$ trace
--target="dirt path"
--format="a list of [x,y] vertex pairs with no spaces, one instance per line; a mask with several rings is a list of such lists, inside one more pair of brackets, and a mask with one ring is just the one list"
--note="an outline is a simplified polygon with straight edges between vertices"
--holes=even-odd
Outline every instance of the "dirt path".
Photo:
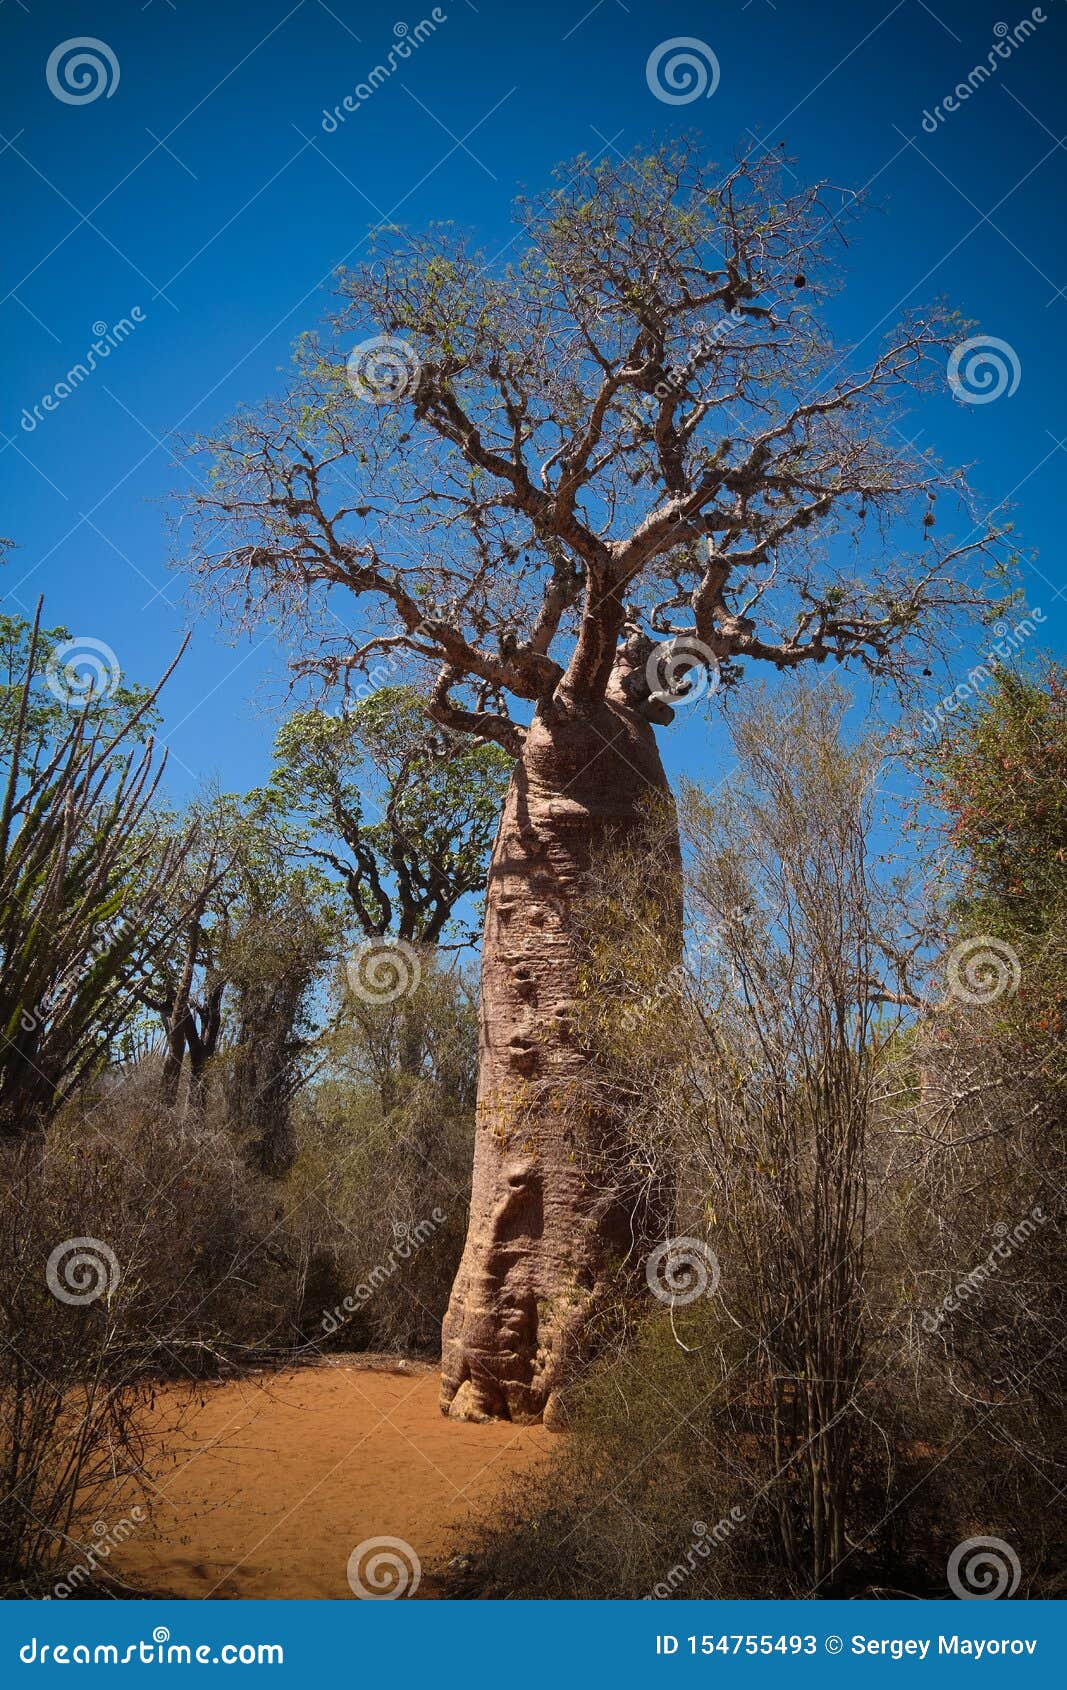
[[422,1566],[419,1598],[435,1595],[435,1573],[463,1544],[463,1530],[476,1510],[502,1492],[512,1477],[544,1459],[555,1439],[539,1427],[470,1424],[444,1419],[437,1406],[438,1372],[404,1363],[385,1370],[345,1360],[198,1389],[206,1404],[190,1420],[181,1450],[155,1467],[159,1491],[152,1520],[112,1554],[110,1567],[124,1579],[162,1595],[223,1598],[352,1598],[346,1567],[355,1546],[380,1537],[400,1539],[414,1550]]

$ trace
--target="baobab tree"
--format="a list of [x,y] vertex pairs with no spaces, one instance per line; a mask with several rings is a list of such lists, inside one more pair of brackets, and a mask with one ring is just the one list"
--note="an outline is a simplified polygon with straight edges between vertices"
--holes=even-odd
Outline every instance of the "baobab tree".
[[596,1307],[669,1224],[669,1202],[632,1203],[611,1168],[622,1157],[620,1124],[589,1075],[571,1011],[580,982],[576,929],[586,867],[642,827],[650,801],[658,808],[662,848],[649,856],[650,908],[680,948],[677,840],[655,734],[708,669],[732,683],[749,663],[790,671],[835,659],[902,683],[943,614],[979,599],[975,578],[997,537],[975,517],[962,478],[917,455],[893,425],[913,391],[943,378],[959,324],[945,311],[905,319],[876,351],[837,347],[820,315],[848,196],[824,185],[793,189],[775,154],[745,155],[723,174],[703,161],[697,143],[669,143],[651,154],[573,163],[542,198],[519,201],[514,255],[494,262],[448,226],[415,237],[389,230],[373,264],[340,277],[340,302],[325,331],[300,342],[290,390],[198,445],[214,456],[212,489],[194,498],[192,566],[204,590],[244,622],[270,618],[292,642],[295,673],[341,688],[385,665],[424,685],[433,721],[505,747],[515,762],[491,862],[484,927],[478,1120],[470,1230],[443,1335],[443,1407],[456,1417],[554,1418],[556,1393],[583,1355]]

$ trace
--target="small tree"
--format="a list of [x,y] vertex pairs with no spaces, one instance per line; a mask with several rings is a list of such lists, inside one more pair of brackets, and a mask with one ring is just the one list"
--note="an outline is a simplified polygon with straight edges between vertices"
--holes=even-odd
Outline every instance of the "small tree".
[[[471,942],[470,928],[453,929],[458,910],[485,885],[488,855],[510,772],[510,758],[496,745],[473,742],[428,720],[420,696],[412,688],[382,686],[335,717],[316,710],[299,713],[280,729],[275,748],[276,766],[263,802],[282,835],[285,849],[324,866],[340,879],[364,942],[350,960],[351,987],[345,1010],[359,1022],[368,1045],[380,1044],[389,1057],[380,1064],[383,1106],[391,1108],[420,1071],[426,1052],[423,1018],[412,996],[422,969],[417,957],[390,952]],[[383,974],[397,991],[378,989]]]
[[[169,856],[176,836],[187,838],[171,884],[171,903],[160,910],[158,932],[146,936],[144,967],[136,988],[141,1004],[160,1019],[164,1040],[161,1080],[163,1100],[168,1109],[178,1105],[185,1075],[187,1105],[200,1114],[205,1105],[208,1068],[218,1050],[223,1028],[223,1002],[227,981],[220,962],[220,948],[229,918],[229,907],[237,895],[234,873],[247,825],[230,799],[217,799],[192,805],[187,820],[156,816],[156,850]],[[183,910],[181,919],[175,920],[174,910]]]
[[[430,716],[445,727],[499,743],[516,761],[490,870],[483,952],[479,1118],[470,1237],[445,1329],[443,1405],[457,1415],[538,1416],[582,1347],[586,1313],[637,1240],[624,1201],[578,1178],[575,1152],[597,1145],[609,1167],[625,1126],[610,1113],[576,1127],[572,1099],[588,1063],[571,1036],[577,979],[576,921],[585,871],[640,825],[646,798],[667,791],[653,730],[711,669],[732,682],[750,661],[789,671],[839,660],[902,683],[944,613],[979,599],[973,570],[995,538],[971,507],[962,478],[918,457],[891,425],[915,390],[944,378],[944,357],[960,326],[942,311],[907,318],[865,365],[833,341],[818,312],[829,283],[826,249],[848,198],[827,187],[792,188],[774,153],[752,151],[723,173],[705,163],[694,143],[672,142],[649,154],[568,165],[551,194],[518,204],[519,256],[494,264],[448,228],[395,240],[377,263],[342,279],[342,306],[326,339],[305,339],[291,391],[203,443],[214,459],[212,490],[192,496],[200,519],[191,565],[203,588],[244,621],[269,615],[297,640],[296,671],[339,684],[387,657],[428,678]],[[659,905],[665,932],[678,927],[677,841]],[[949,517],[935,529],[934,501]]]
[[266,1177],[278,1179],[291,1168],[297,1149],[292,1109],[294,1097],[309,1077],[308,1055],[316,1048],[312,994],[327,961],[336,949],[342,927],[332,890],[314,870],[246,861],[242,866],[242,896],[219,960],[229,994],[223,1087],[230,1126],[250,1163]]
[[510,759],[497,746],[473,742],[428,721],[420,695],[411,687],[381,687],[336,717],[312,710],[294,716],[279,730],[275,750],[276,768],[266,792],[267,803],[302,824],[301,836],[288,835],[290,846],[329,867],[340,877],[361,932],[371,940],[392,936],[404,943],[439,945],[460,901],[484,888],[488,856],[510,770]]
[[204,1112],[212,1072],[220,1071],[231,1124],[256,1168],[277,1178],[293,1159],[288,1105],[303,1076],[299,1059],[310,1036],[309,997],[325,962],[338,943],[342,929],[331,887],[317,868],[296,864],[278,851],[277,834],[258,792],[245,800],[223,795],[192,806],[187,826],[189,838],[172,895],[186,910],[168,945],[149,936],[150,960],[137,986],[141,1002],[160,1018],[165,1040],[162,1080],[164,1099],[170,1108],[177,1104],[184,1073],[187,1105],[195,1114]]

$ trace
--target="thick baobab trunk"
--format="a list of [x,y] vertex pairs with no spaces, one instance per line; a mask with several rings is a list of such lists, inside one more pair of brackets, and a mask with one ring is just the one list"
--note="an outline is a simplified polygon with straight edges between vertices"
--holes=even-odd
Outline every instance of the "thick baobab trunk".
[[[554,1394],[588,1353],[587,1330],[596,1306],[617,1282],[623,1261],[637,1268],[664,1224],[656,1200],[623,1190],[624,1123],[614,1116],[574,1035],[579,963],[574,932],[584,873],[610,846],[648,823],[648,798],[670,799],[651,726],[612,689],[606,702],[572,715],[555,703],[540,706],[514,773],[497,837],[489,874],[482,968],[480,1063],[472,1202],[468,1237],[443,1328],[442,1410],[457,1418],[556,1419]],[[678,887],[663,887],[663,852],[649,866],[660,883],[665,919],[680,930]],[[677,838],[671,808],[667,860],[678,864]]]

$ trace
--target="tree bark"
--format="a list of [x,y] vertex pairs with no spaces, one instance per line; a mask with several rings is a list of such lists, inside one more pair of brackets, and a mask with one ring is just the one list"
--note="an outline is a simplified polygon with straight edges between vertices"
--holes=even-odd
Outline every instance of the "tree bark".
[[291,1104],[298,1082],[296,1065],[302,1042],[296,1029],[307,978],[300,973],[280,978],[238,983],[234,1011],[237,1035],[226,1066],[223,1089],[229,1121],[247,1164],[267,1179],[280,1180],[290,1171],[298,1152]]
[[606,851],[648,824],[648,799],[669,816],[666,857],[675,871],[663,885],[663,851],[649,862],[666,923],[680,945],[680,861],[674,812],[651,726],[613,683],[605,702],[569,709],[557,699],[539,706],[511,780],[489,871],[482,964],[479,1078],[471,1217],[466,1245],[443,1328],[442,1411],[461,1419],[557,1420],[561,1405],[552,1397],[589,1355],[591,1317],[627,1270],[636,1272],[662,1231],[666,1193],[636,1199],[625,1187],[625,1123],[607,1105],[592,1056],[576,1040],[574,1014],[580,964],[576,927],[585,871]]

